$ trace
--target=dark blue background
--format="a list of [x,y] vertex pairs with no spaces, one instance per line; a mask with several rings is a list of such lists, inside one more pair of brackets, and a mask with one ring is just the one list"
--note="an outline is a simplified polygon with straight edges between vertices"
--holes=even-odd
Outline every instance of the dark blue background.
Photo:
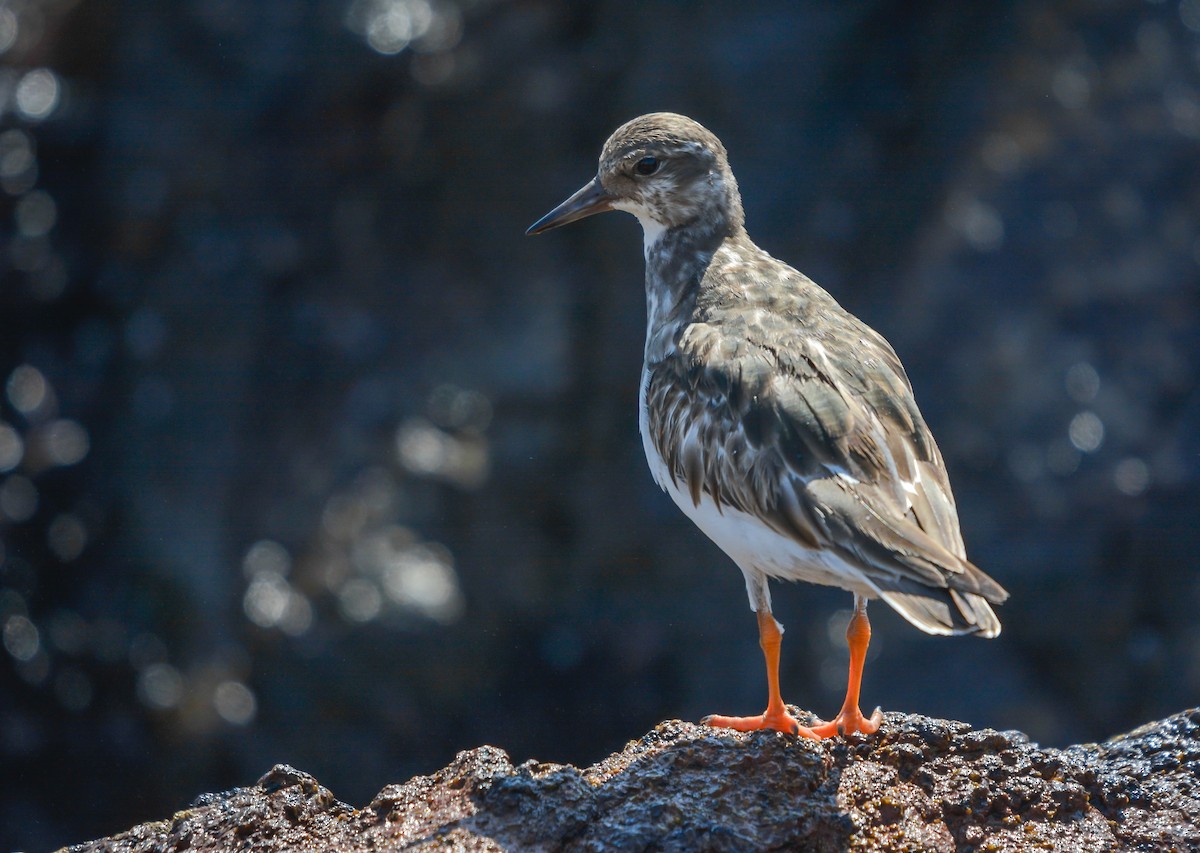
[[[740,574],[652,485],[636,431],[636,393],[644,321],[641,240],[635,221],[615,214],[532,240],[523,228],[592,176],[601,143],[626,118],[663,108],[691,114],[723,138],[743,189],[750,233],[884,333],[900,353],[951,470],[970,556],[1011,591],[999,640],[925,638],[878,604],[863,702],[1028,732],[1051,746],[1101,738],[1194,704],[1200,682],[1200,464],[1200,269],[1200,3],[1126,2],[561,3],[439,0],[88,1],[23,7],[1,22],[0,127],[0,832],[5,848],[45,849],[169,815],[202,792],[251,782],[278,760],[306,769],[352,804],[486,741],[525,758],[590,764],[664,718],[757,712],[765,699],[761,660]],[[777,586],[785,699],[829,716],[844,690],[846,593]]]

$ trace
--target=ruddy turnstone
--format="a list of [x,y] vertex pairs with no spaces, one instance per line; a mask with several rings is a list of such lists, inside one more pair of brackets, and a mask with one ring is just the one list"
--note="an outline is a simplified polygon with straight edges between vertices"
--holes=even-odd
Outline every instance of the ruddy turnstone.
[[[739,190],[721,141],[697,122],[673,113],[639,116],[617,129],[604,145],[596,177],[527,230],[534,235],[606,210],[627,210],[643,225],[648,319],[640,397],[640,432],[653,477],[674,501],[742,570],[766,662],[769,698],[764,714],[748,717],[708,716],[704,723],[746,731],[767,728],[818,738],[849,732],[873,733],[883,719],[879,709],[866,718],[859,708],[859,689],[870,633],[866,601],[880,597],[916,627],[931,634],[997,636],[1001,626],[990,605],[1004,602],[1007,592],[968,560],[942,455],[917,407],[902,365],[889,343],[803,274],[758,248],[747,235]],[[782,628],[772,615],[768,581],[771,577],[837,586],[853,592],[855,607],[846,633],[851,656],[845,704],[831,722],[805,727],[786,709],[779,691],[778,668]]]

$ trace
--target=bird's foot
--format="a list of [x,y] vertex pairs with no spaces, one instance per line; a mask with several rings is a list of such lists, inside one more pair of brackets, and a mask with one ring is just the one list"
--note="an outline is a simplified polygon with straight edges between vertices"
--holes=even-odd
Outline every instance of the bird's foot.
[[810,730],[813,736],[821,739],[839,736],[854,732],[865,734],[872,734],[877,731],[883,720],[882,710],[877,707],[869,718],[865,717],[856,705],[851,708],[843,708],[832,721],[815,725]]
[[717,715],[710,715],[701,719],[701,724],[713,727],[728,728],[744,732],[771,729],[812,739],[820,738],[812,729],[800,724],[797,719],[785,710],[779,711],[769,711],[756,716],[740,717]]

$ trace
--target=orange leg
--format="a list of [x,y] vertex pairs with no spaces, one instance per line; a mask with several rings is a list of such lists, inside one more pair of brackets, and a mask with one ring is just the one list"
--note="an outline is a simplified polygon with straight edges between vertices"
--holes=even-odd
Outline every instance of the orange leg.
[[832,721],[814,726],[812,730],[815,737],[826,738],[851,732],[874,733],[882,722],[882,711],[878,707],[869,718],[864,717],[859,707],[860,688],[865,659],[871,635],[871,630],[866,611],[866,598],[855,595],[855,611],[846,630],[850,654],[849,672],[847,693],[842,708]]
[[772,729],[812,738],[818,737],[813,731],[799,723],[787,710],[781,697],[778,676],[782,630],[766,606],[761,606],[757,613],[761,647],[763,651],[766,664],[769,698],[766,711],[759,716],[739,717],[711,715],[701,719],[702,724],[717,727],[730,728],[740,731],[752,731],[764,729]]

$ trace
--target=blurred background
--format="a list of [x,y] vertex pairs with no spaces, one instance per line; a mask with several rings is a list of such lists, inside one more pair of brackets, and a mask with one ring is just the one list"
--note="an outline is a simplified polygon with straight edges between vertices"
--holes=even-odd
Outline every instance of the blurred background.
[[[863,702],[1026,732],[1048,746],[1100,739],[1196,704],[1200,678],[1200,0],[1009,0],[984,4],[899,1],[566,3],[553,0],[7,0],[0,8],[0,847],[36,850],[105,835],[182,808],[200,793],[251,783],[277,761],[306,769],[352,805],[485,742],[525,759],[591,764],[665,718],[761,711],[766,686],[741,574],[654,487],[642,456],[635,408],[645,312],[640,230],[632,217],[612,215],[532,240],[522,230],[591,177],[602,142],[621,121],[654,109],[688,113],[723,138],[744,192],[750,233],[884,333],[901,354],[951,472],[970,556],[1011,591],[999,640],[926,638],[878,604]],[[844,691],[849,594],[805,585],[774,590],[784,642],[784,698],[828,716]]]

